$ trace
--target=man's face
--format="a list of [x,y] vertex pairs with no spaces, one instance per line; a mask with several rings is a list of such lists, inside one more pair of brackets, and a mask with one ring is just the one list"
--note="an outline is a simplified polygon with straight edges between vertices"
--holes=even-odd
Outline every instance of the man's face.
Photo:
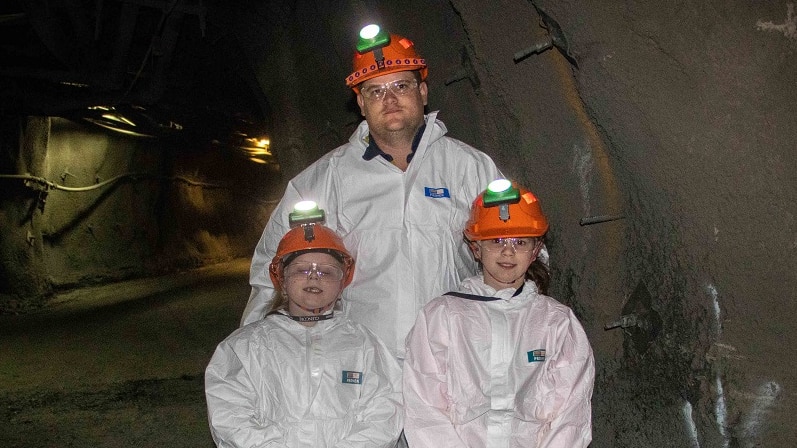
[[[425,82],[418,83],[413,72],[409,71],[401,71],[387,74],[367,80],[360,85],[360,92],[357,96],[357,101],[362,113],[369,125],[370,132],[377,136],[406,131],[411,138],[423,122],[424,108],[427,103],[427,86]],[[384,94],[381,98],[368,97],[367,92],[381,86]],[[405,90],[405,94],[397,93],[396,85],[412,87]],[[392,85],[384,88],[387,83]]]

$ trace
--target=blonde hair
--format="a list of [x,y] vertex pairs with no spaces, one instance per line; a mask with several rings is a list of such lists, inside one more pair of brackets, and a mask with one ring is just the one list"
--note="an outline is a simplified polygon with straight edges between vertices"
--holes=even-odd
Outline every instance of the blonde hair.
[[275,290],[272,297],[271,305],[265,315],[266,316],[277,313],[281,311],[287,310],[288,306],[288,300],[287,293],[283,290]]

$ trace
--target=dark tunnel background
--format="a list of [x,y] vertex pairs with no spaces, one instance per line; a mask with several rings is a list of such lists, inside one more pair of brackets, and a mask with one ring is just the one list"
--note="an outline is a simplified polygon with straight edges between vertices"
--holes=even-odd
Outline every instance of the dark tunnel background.
[[791,350],[797,343],[797,223],[797,18],[791,1],[687,0],[677,2],[524,0],[290,1],[25,1],[1,8],[0,128],[0,312],[20,315],[44,307],[58,290],[183,270],[249,256],[286,179],[324,153],[345,141],[360,119],[345,81],[358,28],[371,21],[411,38],[430,64],[430,110],[438,110],[451,135],[489,153],[507,176],[529,187],[540,199],[552,225],[547,238],[553,272],[552,296],[575,309],[595,349],[597,373],[593,403],[594,447],[790,447],[797,441],[797,403]]

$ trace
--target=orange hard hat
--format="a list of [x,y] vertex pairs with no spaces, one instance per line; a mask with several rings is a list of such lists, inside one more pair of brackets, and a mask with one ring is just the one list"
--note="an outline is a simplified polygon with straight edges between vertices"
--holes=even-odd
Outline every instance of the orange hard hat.
[[[359,84],[369,79],[393,72],[419,70],[422,82],[426,79],[428,72],[426,61],[416,51],[412,41],[402,36],[394,34],[387,34],[376,27],[377,30],[383,38],[373,45],[369,46],[358,43],[358,49],[353,56],[353,71],[346,79],[346,85],[359,93]],[[363,41],[362,33],[359,41]]]
[[[470,217],[466,224],[464,231],[466,238],[471,241],[501,238],[526,237],[538,237],[544,235],[548,229],[548,222],[536,197],[529,190],[503,179],[494,182],[475,199],[472,204]],[[510,193],[506,196],[496,197],[496,192],[490,188],[502,181],[498,188],[503,187],[497,194]],[[501,207],[507,212],[506,216],[502,216]]]
[[342,260],[344,267],[344,287],[351,283],[354,271],[354,259],[345,247],[341,238],[332,230],[321,224],[308,224],[295,227],[285,234],[278,246],[277,251],[271,262],[269,269],[270,278],[276,289],[280,290],[284,277],[284,263],[287,257],[293,254],[298,255],[309,252],[321,252],[328,253]]

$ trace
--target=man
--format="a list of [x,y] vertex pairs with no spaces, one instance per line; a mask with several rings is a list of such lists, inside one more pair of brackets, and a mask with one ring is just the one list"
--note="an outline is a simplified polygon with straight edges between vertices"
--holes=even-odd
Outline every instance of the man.
[[280,238],[289,228],[286,216],[295,203],[302,200],[314,200],[326,213],[326,225],[342,236],[345,244],[357,260],[354,280],[343,295],[343,303],[350,318],[369,327],[385,342],[396,357],[403,358],[404,340],[421,308],[433,298],[456,288],[461,280],[476,273],[476,266],[462,237],[462,230],[468,217],[471,202],[489,182],[502,176],[489,156],[459,141],[446,136],[447,129],[434,112],[424,115],[428,94],[426,61],[416,53],[413,43],[404,37],[369,28],[372,34],[362,34],[354,60],[354,71],[346,80],[357,96],[357,102],[365,119],[345,144],[328,153],[292,179],[266,227],[253,256],[250,277],[252,292],[241,322],[244,325],[262,318],[274,291],[266,267],[273,257]]

